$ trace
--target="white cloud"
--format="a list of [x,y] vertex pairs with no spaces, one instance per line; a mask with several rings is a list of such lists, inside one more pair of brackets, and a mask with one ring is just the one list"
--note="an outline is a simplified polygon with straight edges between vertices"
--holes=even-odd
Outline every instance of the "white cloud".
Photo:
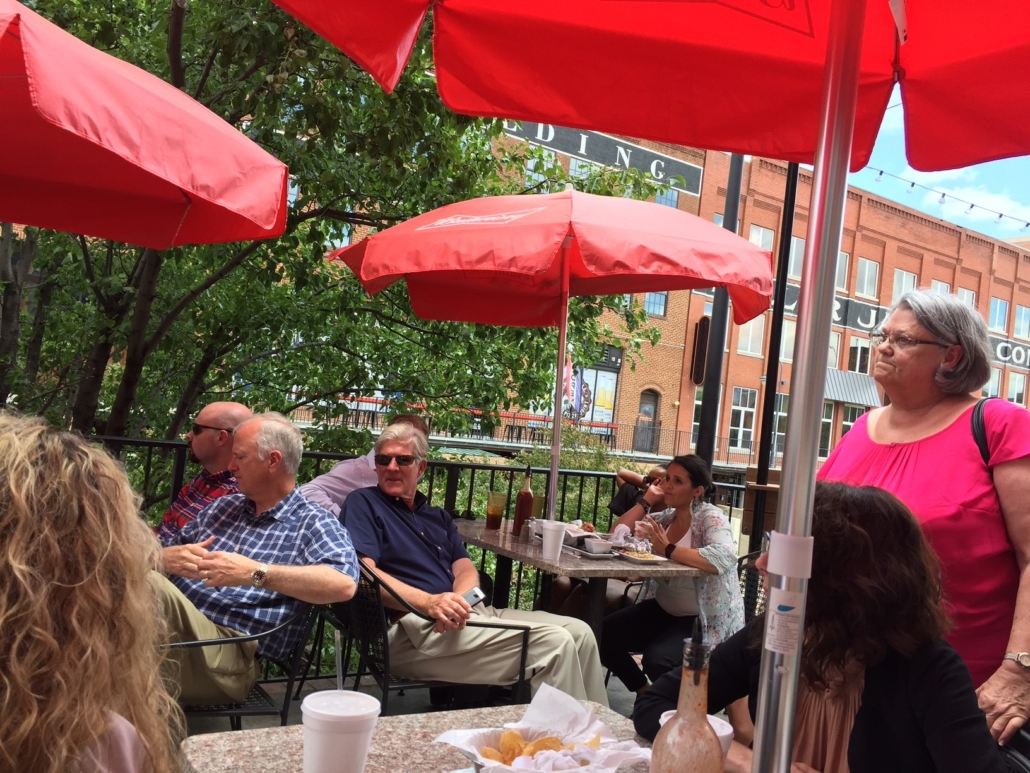
[[976,168],[964,168],[930,172],[923,172],[915,170],[907,165],[905,169],[900,176],[906,180],[921,185],[940,188],[940,183],[951,181],[959,181],[969,183],[975,182],[977,175]]
[[880,128],[879,133],[882,134],[888,132],[902,132],[904,125],[904,109],[899,103],[892,100],[885,111]]

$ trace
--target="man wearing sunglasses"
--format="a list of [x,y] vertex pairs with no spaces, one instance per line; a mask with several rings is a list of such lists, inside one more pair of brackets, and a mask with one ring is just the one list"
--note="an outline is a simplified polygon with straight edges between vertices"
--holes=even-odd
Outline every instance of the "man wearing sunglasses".
[[215,402],[206,406],[198,413],[190,431],[186,434],[190,460],[203,466],[202,472],[184,486],[166,511],[156,533],[163,545],[168,545],[178,532],[207,506],[217,498],[238,492],[236,479],[228,469],[232,454],[234,429],[243,421],[252,415],[252,411],[246,406],[236,402]]
[[[339,516],[345,500],[354,490],[378,485],[378,480],[374,458],[376,450],[372,449],[365,455],[340,462],[328,472],[316,477],[301,487],[300,492],[302,496]],[[420,416],[413,414],[402,414],[394,417],[388,422],[387,426],[403,423],[409,424],[428,438],[429,428],[425,420]]]
[[[510,622],[531,628],[526,669],[534,692],[544,682],[577,698],[608,704],[596,641],[589,625],[577,619],[548,613],[494,608],[465,595],[479,585],[479,575],[448,512],[430,505],[416,487],[427,466],[427,437],[407,424],[386,427],[373,449],[379,485],[354,491],[345,501],[341,516],[359,555],[395,592],[431,620],[408,613],[400,617],[390,636],[391,668],[398,676],[455,683],[505,685],[517,681],[522,630],[475,627],[475,622]],[[384,605],[397,608],[399,604],[384,590]]]

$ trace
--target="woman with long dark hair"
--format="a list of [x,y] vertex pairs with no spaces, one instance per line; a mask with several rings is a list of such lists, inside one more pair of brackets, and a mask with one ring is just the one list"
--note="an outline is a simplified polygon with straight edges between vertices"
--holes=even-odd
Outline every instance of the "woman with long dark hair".
[[[912,773],[1001,773],[1007,770],[1005,759],[990,735],[966,665],[952,647],[941,638],[949,625],[941,604],[939,564],[913,515],[896,497],[880,489],[819,482],[815,494],[812,533],[814,540],[812,572],[808,590],[794,735],[793,759],[796,771],[827,773],[880,773],[885,770]],[[756,713],[764,619],[761,615],[711,652],[708,711],[714,712],[745,696],[753,718]],[[638,733],[654,739],[662,712],[675,707],[680,684],[680,670],[668,674],[637,699],[633,717]],[[735,742],[727,759],[726,771],[751,771],[751,751]],[[758,564],[764,570],[767,558],[763,555]]]
[[[642,500],[627,511],[615,524],[639,529],[639,533],[650,540],[653,552],[672,561],[702,570],[703,577],[658,580],[654,597],[605,616],[600,645],[601,662],[632,691],[641,692],[647,688],[649,678],[653,680],[681,664],[683,638],[689,635],[696,617],[701,616],[709,640],[718,644],[744,625],[743,605],[736,573],[736,547],[725,513],[704,499],[716,490],[706,463],[694,454],[675,457],[667,467],[664,480],[650,487]],[[651,505],[663,497],[667,510],[650,515]],[[630,655],[634,652],[643,652],[643,672]]]

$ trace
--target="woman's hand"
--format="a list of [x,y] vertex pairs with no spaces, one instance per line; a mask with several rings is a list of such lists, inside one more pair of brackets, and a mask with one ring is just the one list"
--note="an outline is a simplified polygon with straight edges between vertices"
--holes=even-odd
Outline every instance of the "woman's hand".
[[639,527],[638,536],[646,538],[651,542],[652,552],[656,555],[664,555],[664,551],[670,542],[668,538],[666,530],[649,515],[645,515],[638,525]]
[[1004,746],[1030,718],[1030,673],[1018,666],[1007,661],[977,690],[979,707],[987,714],[987,723],[993,738]]
[[650,484],[646,490],[642,498],[652,509],[656,509],[663,503],[664,497],[664,493],[659,480]]

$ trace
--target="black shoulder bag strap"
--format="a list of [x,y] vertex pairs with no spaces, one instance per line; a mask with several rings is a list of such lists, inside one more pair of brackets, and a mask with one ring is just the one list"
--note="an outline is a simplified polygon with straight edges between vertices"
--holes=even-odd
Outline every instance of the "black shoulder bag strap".
[[972,433],[985,465],[989,465],[990,451],[986,434],[986,430],[984,416],[985,404],[988,400],[996,398],[988,397],[978,401],[972,413],[971,420]]

